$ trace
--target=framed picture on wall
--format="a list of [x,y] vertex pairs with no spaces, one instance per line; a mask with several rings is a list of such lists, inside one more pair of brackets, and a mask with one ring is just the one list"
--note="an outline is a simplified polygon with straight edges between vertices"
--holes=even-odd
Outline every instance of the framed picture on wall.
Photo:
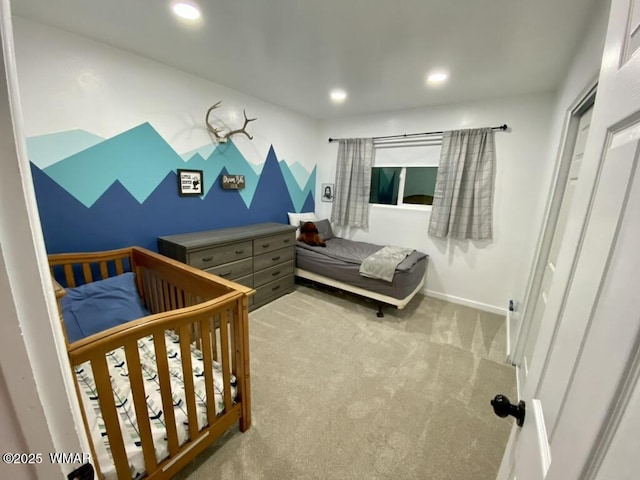
[[322,192],[321,200],[324,202],[333,202],[334,198],[334,184],[324,183],[326,184],[322,184],[322,189],[321,194]]
[[203,170],[190,170],[178,169],[177,171],[179,194],[181,196],[194,196],[203,195]]

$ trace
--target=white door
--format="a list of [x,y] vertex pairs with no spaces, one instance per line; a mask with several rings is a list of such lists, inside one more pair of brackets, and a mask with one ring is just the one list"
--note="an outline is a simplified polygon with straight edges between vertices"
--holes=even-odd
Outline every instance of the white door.
[[640,84],[640,0],[613,0],[596,101],[582,167],[581,180],[576,189],[563,243],[558,256],[555,276],[568,281],[552,283],[522,396],[527,406],[524,425],[513,429],[498,478],[524,480],[574,480],[583,479],[622,480],[639,478],[640,464],[640,244]]
[[587,110],[582,113],[578,120],[578,125],[571,156],[568,174],[564,188],[564,192],[551,243],[538,296],[531,319],[524,350],[520,363],[521,381],[523,385],[528,373],[528,368],[546,307],[558,263],[560,250],[566,229],[577,184],[585,151],[594,106],[590,106]]

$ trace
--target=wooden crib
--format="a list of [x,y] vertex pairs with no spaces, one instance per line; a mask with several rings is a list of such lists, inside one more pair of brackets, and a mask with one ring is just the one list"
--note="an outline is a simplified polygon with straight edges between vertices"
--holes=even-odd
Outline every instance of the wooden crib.
[[[90,362],[98,394],[101,413],[118,479],[131,478],[131,471],[123,440],[105,356],[119,347],[124,347],[131,390],[147,478],[159,479],[170,478],[238,421],[242,433],[251,425],[251,402],[248,329],[248,296],[254,293],[252,289],[217,277],[145,249],[132,247],[113,251],[49,255],[49,262],[59,304],[65,293],[64,288],[92,282],[129,271],[134,272],[138,293],[150,315],[67,344],[69,359],[74,370],[86,362]],[[165,331],[171,331],[179,336],[179,347],[183,372],[192,372],[192,359],[189,353],[194,345],[202,353],[206,398],[206,425],[199,431],[196,419],[196,401],[192,376],[184,374],[184,394],[188,424],[185,444],[179,445],[167,358],[157,354],[157,374],[166,428],[167,458],[158,463],[152,437],[138,350],[138,341],[153,342],[155,352],[165,352]],[[214,361],[222,366],[224,411],[215,415],[212,366]],[[78,382],[74,376],[86,431],[91,441],[92,454],[97,463],[95,441],[91,436]],[[235,403],[231,396],[231,374],[237,379]],[[100,466],[96,464],[97,478],[102,478]],[[61,320],[66,340],[67,334],[61,312]]]

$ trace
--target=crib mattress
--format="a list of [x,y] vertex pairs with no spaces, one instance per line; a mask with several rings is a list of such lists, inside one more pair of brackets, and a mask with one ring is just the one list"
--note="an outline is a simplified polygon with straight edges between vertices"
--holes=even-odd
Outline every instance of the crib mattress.
[[[112,389],[119,412],[119,421],[130,467],[132,478],[140,478],[145,474],[144,460],[129,381],[124,348],[120,348],[109,353],[106,357],[112,384]],[[99,400],[89,362],[78,366],[75,370],[89,427],[95,447],[99,465],[105,480],[117,479],[117,475],[111,454],[106,429],[100,414]],[[153,336],[138,340],[138,346],[142,368],[147,405],[157,461],[160,462],[168,457],[165,423],[156,365]],[[179,337],[172,332],[166,331],[165,336],[173,396],[175,418],[179,444],[183,445],[188,438],[188,422],[186,402],[184,395],[184,380],[180,355]],[[194,384],[196,395],[198,430],[207,425],[207,405],[202,353],[192,345],[191,352]],[[214,361],[213,367],[215,406],[216,414],[222,413],[224,409],[222,370],[220,364]],[[231,375],[232,399],[236,398],[236,378]]]
[[395,272],[392,282],[362,276],[359,271],[362,260],[369,255],[382,248],[381,246],[334,237],[334,238],[326,241],[326,247],[312,247],[297,241],[296,250],[296,267],[320,275],[357,287],[397,299],[403,299],[413,292],[424,276],[428,257],[424,253],[415,251],[399,264]]

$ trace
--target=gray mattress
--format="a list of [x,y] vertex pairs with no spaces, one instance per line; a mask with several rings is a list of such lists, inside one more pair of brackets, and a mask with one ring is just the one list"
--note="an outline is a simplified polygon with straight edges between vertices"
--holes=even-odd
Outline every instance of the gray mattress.
[[392,282],[360,276],[359,269],[363,259],[382,248],[382,246],[335,237],[326,241],[327,247],[312,247],[297,241],[296,250],[296,266],[301,269],[370,291],[398,299],[403,299],[413,292],[425,274],[428,256],[424,253],[415,251],[409,255],[398,265]]

